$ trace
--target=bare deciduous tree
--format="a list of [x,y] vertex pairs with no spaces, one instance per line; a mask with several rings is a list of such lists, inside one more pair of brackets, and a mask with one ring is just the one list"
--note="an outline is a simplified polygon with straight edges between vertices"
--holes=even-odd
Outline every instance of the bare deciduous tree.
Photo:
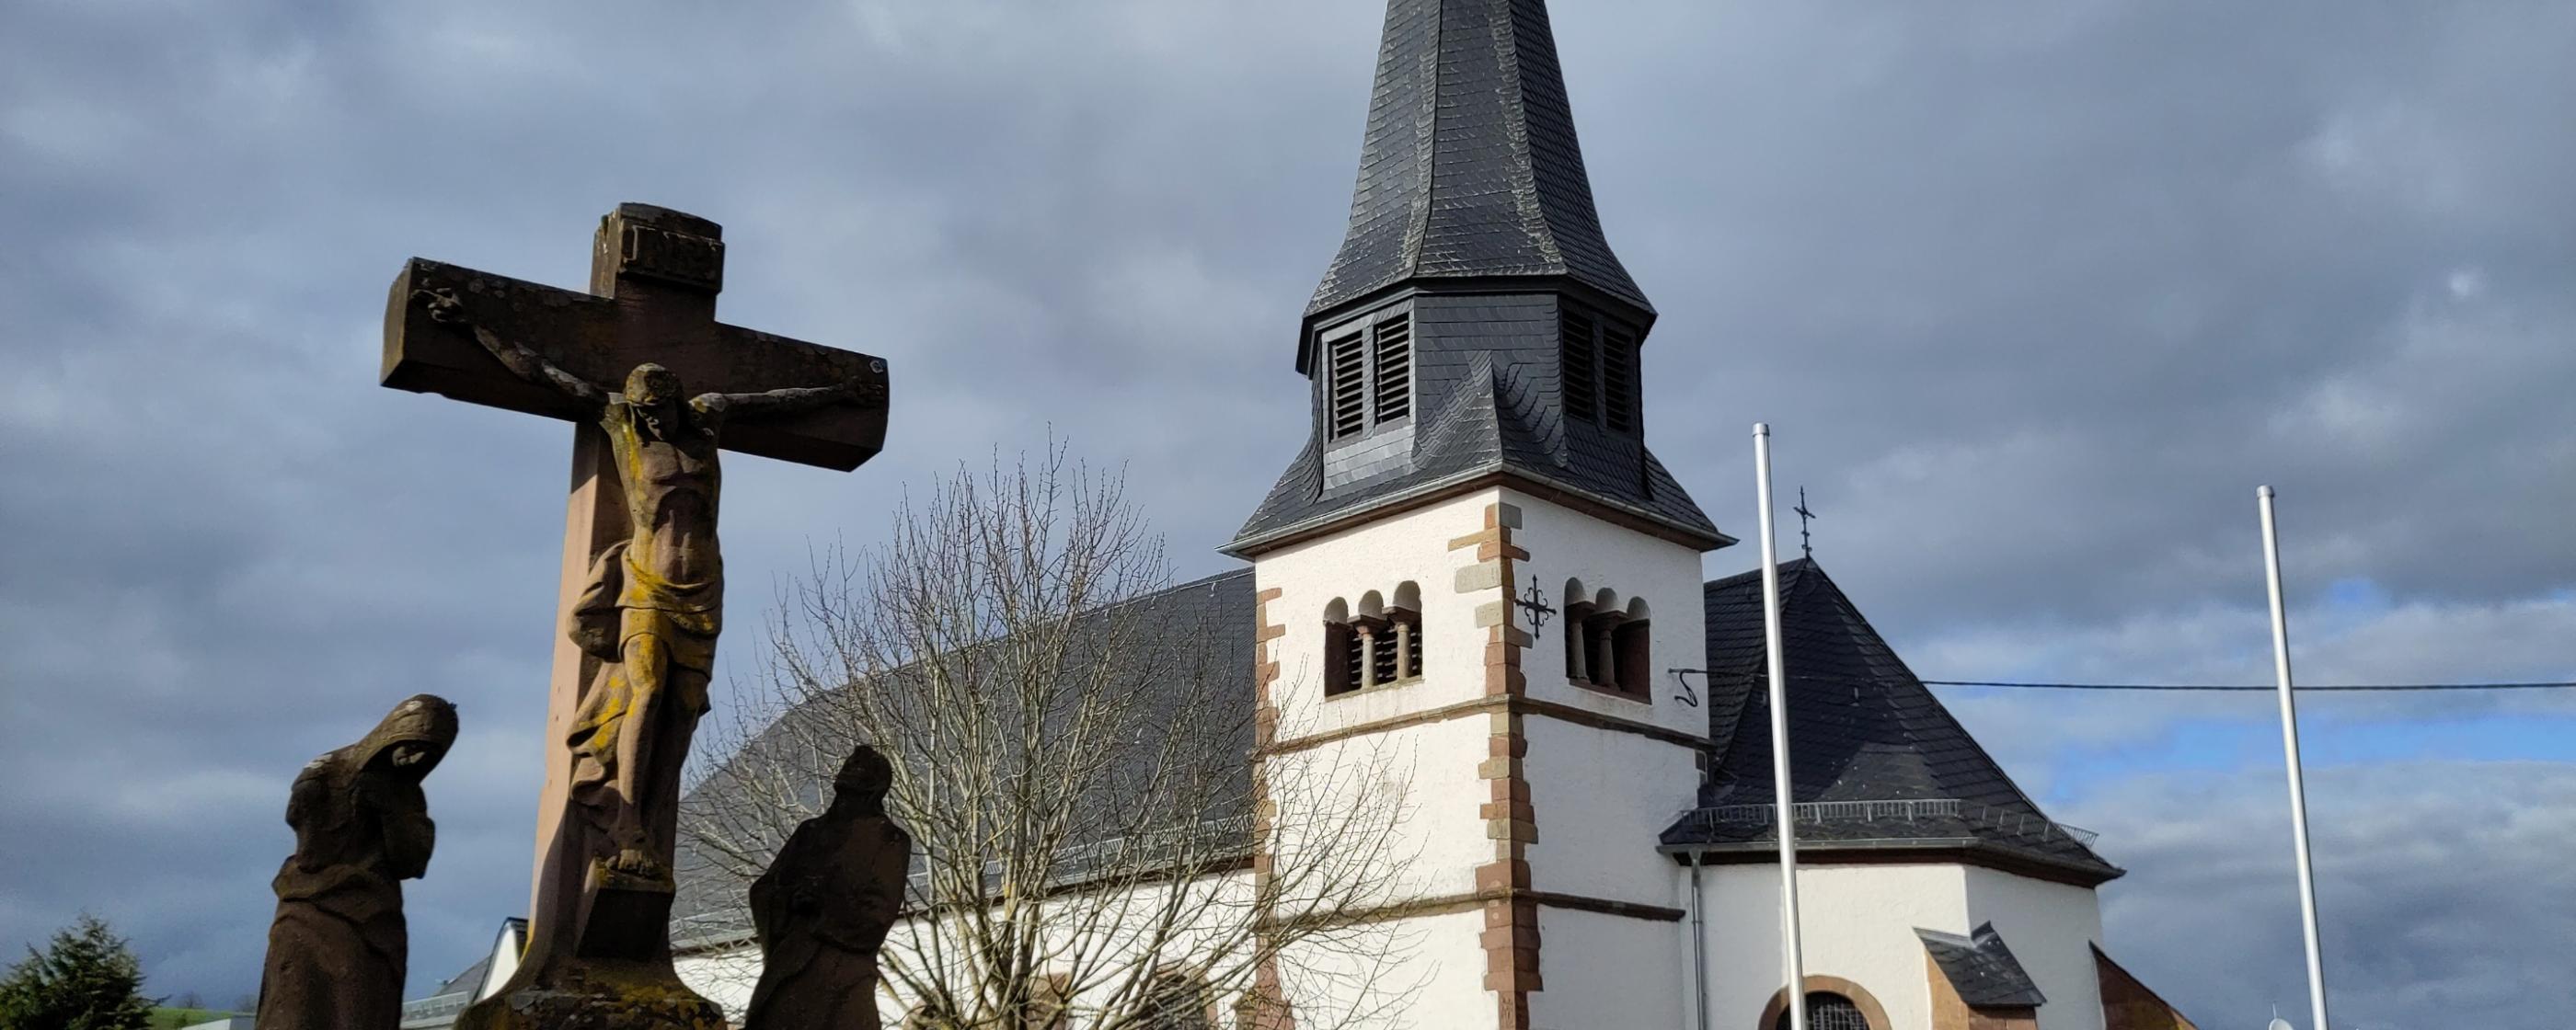
[[1405,854],[1397,854],[1403,778],[1386,756],[1351,748],[1281,760],[1258,748],[1249,589],[1225,593],[1213,582],[1172,589],[1161,545],[1126,498],[1120,478],[1091,473],[1053,446],[1041,458],[947,479],[924,502],[908,498],[885,545],[860,555],[830,554],[783,592],[762,693],[703,734],[713,769],[684,806],[684,843],[736,898],[791,828],[820,810],[822,786],[856,744],[876,744],[896,766],[889,807],[917,842],[905,916],[884,948],[885,977],[919,1027],[1149,1029],[1212,1026],[1217,998],[1241,998],[1238,1026],[1259,1026],[1270,994],[1337,999],[1330,1012],[1298,1012],[1299,1028],[1362,1024],[1381,1010],[1402,940],[1364,914],[1383,907]]

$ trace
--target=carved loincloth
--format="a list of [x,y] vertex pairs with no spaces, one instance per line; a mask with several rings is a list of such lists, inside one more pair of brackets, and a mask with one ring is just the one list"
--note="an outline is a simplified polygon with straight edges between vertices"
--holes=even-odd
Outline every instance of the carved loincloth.
[[640,702],[635,681],[624,665],[625,653],[638,638],[649,638],[666,662],[659,687],[671,692],[669,700],[693,721],[711,708],[707,688],[721,622],[721,575],[693,583],[672,582],[645,568],[635,558],[628,541],[611,544],[594,560],[589,581],[571,613],[569,632],[582,648],[602,660],[601,668],[582,698],[566,743],[595,769],[577,775],[577,781],[612,780],[617,761],[616,750],[628,717]]

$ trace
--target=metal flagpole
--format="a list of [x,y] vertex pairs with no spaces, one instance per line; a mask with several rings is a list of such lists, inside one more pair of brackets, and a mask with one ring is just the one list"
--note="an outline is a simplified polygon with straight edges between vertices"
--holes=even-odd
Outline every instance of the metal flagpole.
[[2322,971],[2321,948],[2289,650],[2272,486],[2259,486],[2258,494],[2273,637],[2274,661],[2280,708],[2301,902],[2313,1030],[2330,1030]]
[[1769,425],[1758,422],[1754,428],[1764,599],[1765,631],[1779,863],[1782,880],[1783,963],[1791,1030],[1808,1030],[1798,897],[1795,830],[1788,724],[1785,709],[1785,665],[1782,640],[1782,618],[1774,527]]

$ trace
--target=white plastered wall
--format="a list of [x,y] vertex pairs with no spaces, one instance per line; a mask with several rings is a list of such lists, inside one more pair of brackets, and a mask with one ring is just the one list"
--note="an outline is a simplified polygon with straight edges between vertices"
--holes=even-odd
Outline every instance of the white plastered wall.
[[[1862,866],[1801,866],[1799,877],[1805,966],[1807,974],[1837,976],[1860,984],[1885,1008],[1894,1030],[1927,1030],[1930,1024],[1927,954],[1914,930],[1919,927],[1964,934],[1968,926],[1966,870],[1958,865],[1870,865]],[[1706,958],[1709,969],[1711,1030],[1771,1030],[1757,1025],[1762,1011],[1785,983],[1781,966],[1779,871],[1773,864],[1709,866],[1701,870],[1709,917]]]
[[[1523,524],[1514,541],[1531,555],[1520,564],[1514,594],[1524,596],[1533,577],[1558,613],[1536,632],[1521,664],[1529,697],[1704,740],[1708,726],[1708,709],[1679,702],[1667,669],[1702,667],[1705,654],[1699,551],[1508,490],[1504,500],[1521,508]],[[1656,850],[1658,834],[1694,802],[1701,775],[1695,750],[1674,741],[1533,714],[1521,722],[1527,750],[1523,765],[1538,834],[1527,850],[1534,889],[1542,892],[1665,908],[1685,907],[1675,864]],[[1553,1029],[1600,1025],[1601,1013],[1620,1012],[1625,1026],[1680,1026],[1690,992],[1688,938],[1669,921],[1542,907],[1540,966],[1545,989],[1530,995],[1534,1025]],[[1569,579],[1579,579],[1588,595],[1609,588],[1621,607],[1642,598],[1651,614],[1648,700],[1636,700],[1572,684],[1565,665],[1565,611],[1579,599],[1566,594]]]
[[[1287,630],[1284,636],[1271,642],[1271,656],[1280,663],[1280,678],[1270,686],[1271,698],[1280,710],[1282,742],[1475,700],[1482,696],[1485,631],[1476,625],[1474,607],[1490,597],[1455,593],[1455,570],[1475,563],[1473,550],[1449,551],[1450,540],[1482,531],[1485,509],[1500,499],[1500,490],[1484,490],[1261,555],[1255,562],[1256,589],[1282,591],[1268,606],[1269,617]],[[1365,593],[1376,591],[1391,604],[1398,586],[1408,581],[1418,585],[1422,601],[1424,675],[1419,680],[1323,699],[1324,615],[1329,604],[1338,597],[1357,610]]]
[[[1278,740],[1292,749],[1265,759],[1279,806],[1278,833],[1292,839],[1301,824],[1331,819],[1299,812],[1299,806],[1339,802],[1314,786],[1355,777],[1391,779],[1402,793],[1402,823],[1388,850],[1397,861],[1387,902],[1457,898],[1474,892],[1474,870],[1494,861],[1495,849],[1480,811],[1491,789],[1478,770],[1489,754],[1492,723],[1480,713],[1347,736],[1301,749],[1299,741],[1480,700],[1484,695],[1486,629],[1477,625],[1475,607],[1491,595],[1456,593],[1456,570],[1476,564],[1474,549],[1450,550],[1451,541],[1483,531],[1487,508],[1501,500],[1500,491],[1486,489],[1262,555],[1255,562],[1256,590],[1281,592],[1265,605],[1268,619],[1284,633],[1269,643],[1269,658],[1280,666],[1268,695],[1279,712]],[[1405,955],[1385,980],[1406,986],[1400,1009],[1385,1024],[1429,1028],[1492,1025],[1496,1001],[1484,988],[1483,913],[1469,910],[1387,924],[1405,940]],[[1353,612],[1373,590],[1389,605],[1406,582],[1415,583],[1421,602],[1423,672],[1419,678],[1328,699],[1322,695],[1325,613],[1337,598]],[[1326,1024],[1352,1008],[1347,985],[1290,976],[1287,986],[1300,1012],[1299,1025]]]
[[[1485,630],[1476,625],[1474,607],[1490,597],[1455,593],[1455,569],[1475,563],[1473,549],[1449,551],[1451,540],[1482,531],[1486,508],[1499,500],[1499,491],[1482,491],[1260,556],[1255,565],[1256,589],[1281,591],[1265,610],[1285,634],[1270,643],[1270,656],[1281,668],[1269,694],[1280,714],[1278,740],[1293,747],[1299,740],[1478,700],[1483,696]],[[1316,817],[1301,815],[1295,805],[1339,801],[1311,786],[1369,774],[1395,778],[1404,794],[1403,830],[1389,849],[1403,859],[1392,901],[1452,897],[1472,892],[1474,868],[1492,862],[1494,851],[1479,810],[1490,790],[1477,769],[1488,756],[1491,729],[1486,717],[1470,715],[1350,736],[1267,758],[1280,793],[1280,829],[1284,835]],[[1391,602],[1400,584],[1416,583],[1422,603],[1423,673],[1419,678],[1327,699],[1322,696],[1325,610],[1338,598],[1355,611],[1370,590]]]
[[2092,888],[2049,882],[1983,868],[1969,868],[1966,877],[1968,927],[1990,921],[2047,1000],[2038,1010],[2040,1030],[2101,1030],[2105,1023],[2091,947],[2100,943],[2102,934],[2098,897]]
[[[1699,552],[1536,499],[1507,492],[1507,500],[1521,507],[1525,526],[1515,539],[1532,556],[1521,565],[1522,592],[1533,575],[1559,613],[1540,629],[1522,663],[1530,697],[1705,740],[1709,711],[1678,701],[1669,668],[1697,669],[1706,663]],[[1523,720],[1528,753],[1525,765],[1539,837],[1528,849],[1535,884],[1542,890],[1661,905],[1670,897],[1672,862],[1655,851],[1659,832],[1694,804],[1700,775],[1694,750],[1670,741],[1540,716]],[[1589,594],[1610,589],[1622,605],[1642,598],[1650,609],[1651,691],[1643,701],[1574,685],[1565,668],[1563,611],[1577,599],[1562,596],[1569,580],[1579,580]]]
[[1658,1028],[1688,1026],[1687,938],[1674,932],[1678,924],[1560,908],[1542,908],[1539,916],[1544,989],[1529,995],[1532,1030],[1604,1030],[1611,1027]]
[[[1321,1006],[1318,1012],[1373,1011],[1384,995],[1406,993],[1436,953],[1415,955],[1419,936],[1410,925],[1372,924],[1310,947],[1292,948],[1279,965],[1292,990],[1312,992],[1299,1003]],[[1123,930],[1118,919],[1101,920],[1082,932],[1092,953],[1112,971],[1091,973],[1094,982],[1114,982],[1117,972],[1145,957],[1137,945],[1146,935],[1135,931],[1151,926],[1170,889],[1203,892],[1211,904],[1183,906],[1182,911],[1209,913],[1208,925],[1194,930],[1188,917],[1171,926],[1176,938],[1161,951],[1162,961],[1201,956],[1222,944],[1241,947],[1252,886],[1248,871],[1192,880],[1186,887],[1149,887],[1128,896],[1134,903],[1119,910],[1133,915]],[[756,947],[748,943],[682,955],[674,962],[684,983],[724,1007],[730,1019],[739,1024],[760,974],[761,960]],[[894,926],[884,945],[887,964],[917,960],[932,926],[908,918]],[[890,981],[880,985],[880,1012],[888,1026],[898,1025],[912,1005]],[[1059,933],[1041,943],[1045,949],[1063,949],[1070,934]],[[1357,958],[1390,952],[1399,956],[1391,963]],[[1235,997],[1218,997],[1220,1010],[1230,1014]],[[1338,1024],[1311,1019],[1300,1024],[1329,1028]],[[1469,930],[1461,946],[1473,950],[1476,936]],[[1249,970],[1239,962],[1226,965],[1229,970]],[[1086,1002],[1077,996],[1077,1010]]]
[[[2101,940],[2098,900],[2091,888],[2042,881],[1986,868],[1956,865],[1802,866],[1799,874],[1806,972],[1859,982],[1884,1006],[1895,1030],[1925,1030],[1930,1026],[1929,965],[1916,928],[1967,936],[1977,925],[1991,921],[2048,1001],[2037,1010],[2042,1030],[2101,1030],[2104,1023],[2090,947]],[[1756,864],[1705,867],[1702,871],[1709,921],[1707,942],[1713,1030],[1756,1030],[1759,1015],[1781,984],[1777,866]]]

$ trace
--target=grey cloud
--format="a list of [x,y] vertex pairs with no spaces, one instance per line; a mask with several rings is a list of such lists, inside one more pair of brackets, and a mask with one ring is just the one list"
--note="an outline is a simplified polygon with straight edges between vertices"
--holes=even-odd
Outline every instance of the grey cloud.
[[[0,779],[40,785],[0,797],[0,941],[37,937],[87,904],[136,933],[160,987],[226,997],[252,985],[286,777],[418,689],[458,699],[470,740],[431,783],[443,852],[414,897],[418,983],[468,959],[523,890],[566,434],[555,424],[373,388],[383,283],[413,253],[568,286],[583,281],[590,220],[621,199],[694,209],[729,226],[728,320],[885,354],[895,363],[897,417],[888,454],[852,477],[749,461],[732,465],[727,539],[741,608],[805,563],[809,541],[872,540],[899,485],[1057,434],[1128,471],[1186,575],[1224,566],[1214,553],[1303,439],[1304,385],[1288,368],[1296,316],[1342,229],[1379,20],[1374,0],[1236,6],[1181,0],[798,4],[33,3],[0,7],[0,343],[0,709]],[[2364,577],[2452,617],[2527,603],[2569,583],[2576,435],[2560,413],[2573,364],[2571,140],[2553,117],[2576,24],[2551,5],[2080,4],[1848,8],[1608,0],[1557,4],[1558,32],[1610,238],[1665,313],[1651,346],[1648,410],[1660,451],[1727,530],[1750,531],[1746,423],[1779,425],[1785,483],[1817,486],[1821,555],[1919,664],[2005,655],[2127,678],[2243,669],[2251,545],[2251,484],[2281,479],[2303,605],[2332,580]],[[1972,717],[2019,741],[2084,718],[2005,700]],[[2498,655],[2452,648],[2370,666],[2467,677],[2505,670]],[[2193,711],[2107,708],[2150,728]],[[758,641],[744,633],[725,660],[746,672]]]
[[[2329,1000],[2337,1024],[2356,1027],[2541,1026],[2576,1007],[2576,995],[2548,957],[2562,952],[2576,922],[2576,898],[2560,882],[2566,841],[2576,824],[2576,778],[2563,763],[2425,763],[2312,769],[2309,781]],[[2114,956],[2205,1026],[2259,1025],[2273,1006],[2305,1025],[2306,983],[2285,797],[2276,771],[2250,770],[2238,773],[2141,777],[2077,810],[2104,830],[2104,847],[2133,874],[2105,888],[2105,923]]]

